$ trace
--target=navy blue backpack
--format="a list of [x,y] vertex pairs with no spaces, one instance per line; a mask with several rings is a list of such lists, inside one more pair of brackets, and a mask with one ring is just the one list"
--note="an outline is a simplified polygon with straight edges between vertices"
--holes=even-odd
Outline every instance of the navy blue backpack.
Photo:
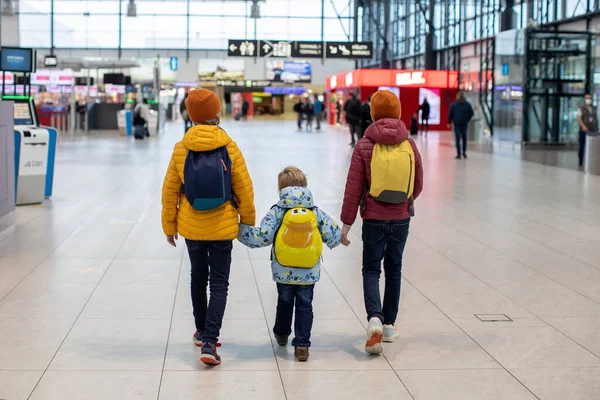
[[189,151],[186,160],[184,168],[184,184],[182,188],[182,192],[195,210],[204,211],[215,209],[230,201],[235,208],[239,208],[234,198],[232,186],[232,162],[226,147],[221,147],[214,150],[208,151]]

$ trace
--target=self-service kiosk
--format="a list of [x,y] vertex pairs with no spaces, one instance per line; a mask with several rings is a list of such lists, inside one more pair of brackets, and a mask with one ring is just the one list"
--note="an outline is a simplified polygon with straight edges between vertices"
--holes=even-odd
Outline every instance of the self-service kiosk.
[[36,109],[31,98],[14,98],[14,123],[15,145],[15,166],[16,204],[21,205],[41,203],[52,194],[55,152],[57,137],[57,131],[52,128],[39,126]]

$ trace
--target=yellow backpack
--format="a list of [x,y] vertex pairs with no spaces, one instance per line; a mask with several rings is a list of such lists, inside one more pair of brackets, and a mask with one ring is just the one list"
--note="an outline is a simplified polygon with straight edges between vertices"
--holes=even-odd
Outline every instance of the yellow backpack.
[[372,156],[371,165],[371,178],[370,193],[372,197],[381,202],[392,204],[400,204],[410,200],[413,194],[415,177],[415,157],[410,141],[406,140],[401,143],[396,145],[389,145],[375,144]]
[[280,265],[287,267],[311,268],[317,265],[321,256],[323,244],[321,235],[318,228],[318,221],[315,212],[307,208],[294,208],[287,211],[284,215],[283,219],[275,237],[274,251],[276,259]]

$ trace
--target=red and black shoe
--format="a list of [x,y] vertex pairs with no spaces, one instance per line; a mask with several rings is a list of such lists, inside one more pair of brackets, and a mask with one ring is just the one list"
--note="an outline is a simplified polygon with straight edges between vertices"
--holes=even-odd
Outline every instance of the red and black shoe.
[[221,359],[217,352],[217,348],[222,346],[220,343],[214,344],[209,343],[205,343],[202,348],[202,353],[200,359],[204,364],[214,366],[221,364]]

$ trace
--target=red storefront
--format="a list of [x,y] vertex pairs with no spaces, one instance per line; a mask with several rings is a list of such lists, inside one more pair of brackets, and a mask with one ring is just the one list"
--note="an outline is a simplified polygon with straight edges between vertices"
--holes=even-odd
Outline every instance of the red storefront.
[[381,89],[391,90],[400,97],[402,114],[401,118],[408,127],[411,118],[426,97],[431,107],[430,128],[434,130],[439,129],[446,130],[447,115],[450,104],[455,98],[458,88],[458,73],[454,71],[404,70],[360,69],[352,71],[338,74],[327,77],[326,84],[329,97],[329,123],[333,125],[336,121],[336,104],[338,100],[345,102],[349,97],[351,92],[358,92],[361,101],[366,101],[370,95]]

